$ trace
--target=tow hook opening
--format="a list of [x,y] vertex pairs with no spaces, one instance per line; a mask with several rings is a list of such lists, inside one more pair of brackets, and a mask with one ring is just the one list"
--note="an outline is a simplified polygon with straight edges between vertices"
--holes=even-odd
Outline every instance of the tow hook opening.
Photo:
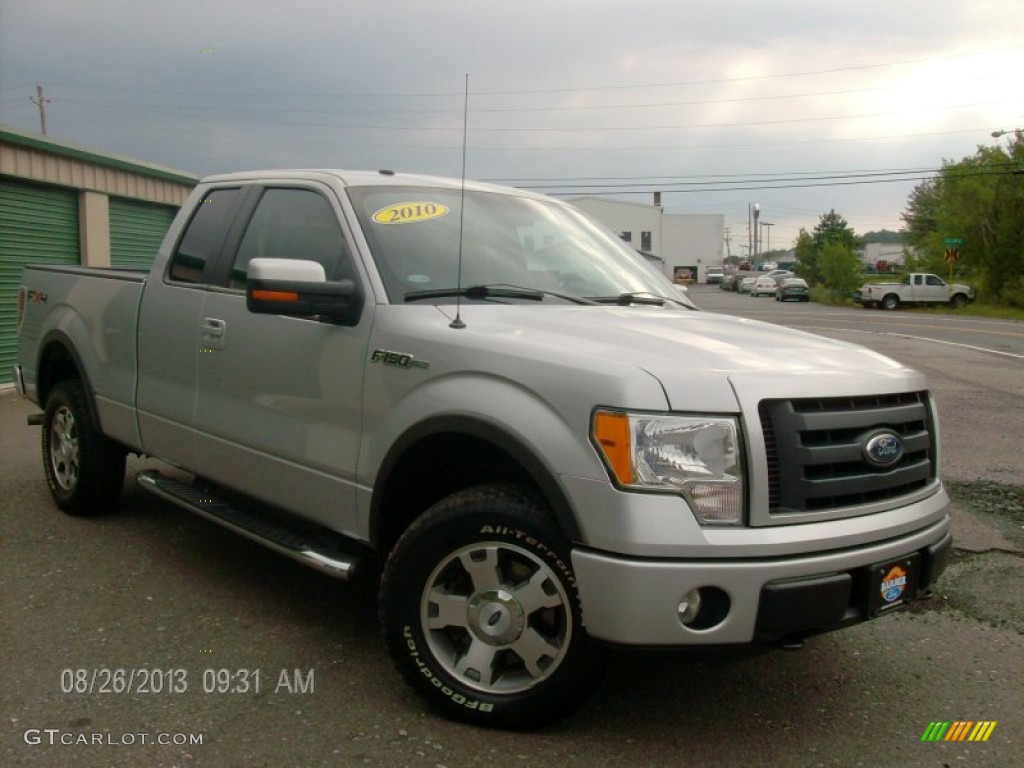
[[723,622],[731,609],[731,602],[726,592],[719,588],[706,586],[691,590],[682,597],[677,609],[678,617],[681,624],[691,630],[706,630],[714,628]]

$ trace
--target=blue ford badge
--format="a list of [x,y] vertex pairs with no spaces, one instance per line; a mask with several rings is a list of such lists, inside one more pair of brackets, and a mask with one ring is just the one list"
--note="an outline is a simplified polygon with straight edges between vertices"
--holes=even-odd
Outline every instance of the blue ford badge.
[[873,465],[880,467],[887,467],[893,465],[901,459],[904,451],[902,441],[898,435],[888,431],[874,433],[869,436],[864,444],[863,453],[867,461]]

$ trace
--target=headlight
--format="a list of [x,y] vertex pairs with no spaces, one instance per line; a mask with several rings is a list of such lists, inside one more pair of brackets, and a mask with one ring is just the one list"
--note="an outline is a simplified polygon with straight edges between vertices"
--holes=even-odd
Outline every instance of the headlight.
[[683,493],[702,525],[738,525],[743,523],[743,482],[738,425],[736,419],[725,417],[664,415],[597,410],[592,421],[592,436],[614,480],[622,488]]

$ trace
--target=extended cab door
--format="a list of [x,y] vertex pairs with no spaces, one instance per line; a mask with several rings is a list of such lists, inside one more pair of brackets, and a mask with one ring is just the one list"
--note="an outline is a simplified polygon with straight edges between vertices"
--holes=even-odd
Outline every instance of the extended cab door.
[[367,536],[355,519],[355,472],[361,425],[363,373],[374,302],[366,301],[362,313],[347,325],[316,319],[257,314],[247,311],[245,292],[248,262],[255,258],[286,258],[318,261],[330,280],[353,279],[362,292],[365,283],[349,247],[337,199],[329,188],[310,182],[259,187],[256,191],[257,203],[240,236],[236,253],[228,258],[219,281],[206,293],[198,323],[207,342],[199,356],[196,417],[198,465],[205,476],[348,534]]
[[144,289],[138,324],[138,385],[136,397],[140,435],[145,452],[192,471],[196,471],[194,428],[198,363],[203,346],[199,322],[208,282],[219,265],[221,254],[245,197],[246,188],[235,186],[203,190],[189,221],[169,256],[164,274],[151,276]]

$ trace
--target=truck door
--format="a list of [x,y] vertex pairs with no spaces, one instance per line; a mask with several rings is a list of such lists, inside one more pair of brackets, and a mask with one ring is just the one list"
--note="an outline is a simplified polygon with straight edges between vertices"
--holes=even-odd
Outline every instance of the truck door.
[[191,218],[169,257],[164,274],[152,276],[145,286],[138,323],[138,382],[136,395],[139,429],[143,447],[148,453],[189,470],[196,469],[194,422],[196,402],[197,366],[202,346],[199,330],[199,320],[209,281],[243,198],[245,190],[237,186],[206,190],[196,204]]
[[926,301],[931,302],[946,302],[949,298],[949,293],[946,283],[940,278],[935,275],[925,275],[925,284],[922,290],[921,298]]
[[328,279],[352,279],[362,282],[341,225],[340,208],[331,189],[310,184],[268,187],[259,191],[259,200],[218,285],[208,290],[199,319],[199,329],[208,342],[199,358],[196,419],[198,464],[205,476],[318,521],[335,530],[360,535],[355,519],[355,473],[361,425],[363,376],[373,302],[351,326],[310,319],[248,313],[244,289],[249,261],[255,258],[291,258],[317,261],[323,265]]

